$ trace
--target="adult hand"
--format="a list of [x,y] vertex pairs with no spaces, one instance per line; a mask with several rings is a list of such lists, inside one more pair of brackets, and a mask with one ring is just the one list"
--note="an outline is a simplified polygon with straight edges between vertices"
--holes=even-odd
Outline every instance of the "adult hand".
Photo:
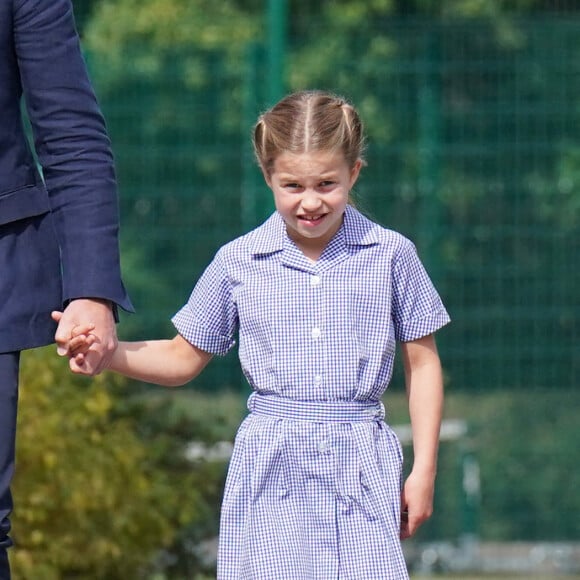
[[[116,327],[111,303],[105,300],[84,298],[71,301],[62,313],[58,312],[53,312],[53,319],[58,322],[58,327],[54,337],[57,344],[57,353],[61,356],[69,356],[69,368],[75,373],[93,376],[98,374],[106,368],[117,346]],[[90,325],[92,329],[91,334],[94,338],[90,347],[83,357],[75,357],[70,349],[70,342],[74,335],[75,328]]]

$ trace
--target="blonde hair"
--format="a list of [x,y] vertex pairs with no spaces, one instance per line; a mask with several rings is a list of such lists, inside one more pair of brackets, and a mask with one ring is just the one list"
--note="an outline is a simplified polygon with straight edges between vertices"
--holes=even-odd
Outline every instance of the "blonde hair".
[[364,145],[363,125],[355,108],[343,98],[323,91],[302,91],[288,95],[260,116],[254,128],[253,137],[253,146],[258,163],[266,176],[270,176],[274,162],[279,155],[286,152],[299,154],[315,151],[341,151],[350,168],[363,159]]

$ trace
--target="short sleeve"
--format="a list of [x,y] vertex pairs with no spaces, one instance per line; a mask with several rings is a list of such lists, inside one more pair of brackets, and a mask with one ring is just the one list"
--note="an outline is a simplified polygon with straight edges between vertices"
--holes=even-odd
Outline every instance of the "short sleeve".
[[194,288],[186,304],[173,316],[172,321],[178,333],[189,342],[204,351],[217,355],[225,355],[235,344],[235,336],[238,326],[237,308],[232,299],[231,283],[219,252],[201,276]]
[[415,247],[409,240],[405,240],[396,256],[393,265],[393,291],[392,314],[395,327],[395,336],[398,341],[407,342],[419,339],[434,332],[450,322],[450,318],[431,280],[419,258]]

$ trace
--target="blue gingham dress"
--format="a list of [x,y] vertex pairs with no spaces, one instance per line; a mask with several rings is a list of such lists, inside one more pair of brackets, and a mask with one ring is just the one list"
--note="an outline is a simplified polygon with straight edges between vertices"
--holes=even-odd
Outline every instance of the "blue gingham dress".
[[222,505],[217,580],[404,580],[408,575],[399,538],[402,455],[399,440],[385,421],[381,398],[391,380],[396,341],[410,341],[431,334],[449,321],[448,314],[417,256],[414,245],[402,235],[379,226],[348,205],[342,226],[316,263],[310,262],[288,237],[282,217],[275,212],[262,226],[222,247],[195,286],[188,303],[172,318],[176,329],[187,341],[208,352],[222,355],[230,350],[238,337],[241,366],[253,390],[247,404],[250,412],[239,428],[228,473]]

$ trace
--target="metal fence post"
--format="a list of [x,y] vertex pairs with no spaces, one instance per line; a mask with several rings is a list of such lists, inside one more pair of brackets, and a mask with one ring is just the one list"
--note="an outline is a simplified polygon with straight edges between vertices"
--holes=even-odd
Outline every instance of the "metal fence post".
[[422,253],[434,278],[437,279],[439,272],[439,251],[438,244],[440,233],[440,205],[439,194],[440,180],[441,112],[440,81],[438,75],[440,68],[440,60],[439,31],[435,29],[430,31],[427,36],[419,73],[418,116],[418,166],[419,170],[418,181],[418,187],[421,203],[420,226],[419,237]]
[[269,66],[268,71],[269,101],[272,105],[283,96],[285,88],[285,71],[286,49],[287,25],[288,16],[287,5],[287,0],[269,0],[268,5],[268,62]]

